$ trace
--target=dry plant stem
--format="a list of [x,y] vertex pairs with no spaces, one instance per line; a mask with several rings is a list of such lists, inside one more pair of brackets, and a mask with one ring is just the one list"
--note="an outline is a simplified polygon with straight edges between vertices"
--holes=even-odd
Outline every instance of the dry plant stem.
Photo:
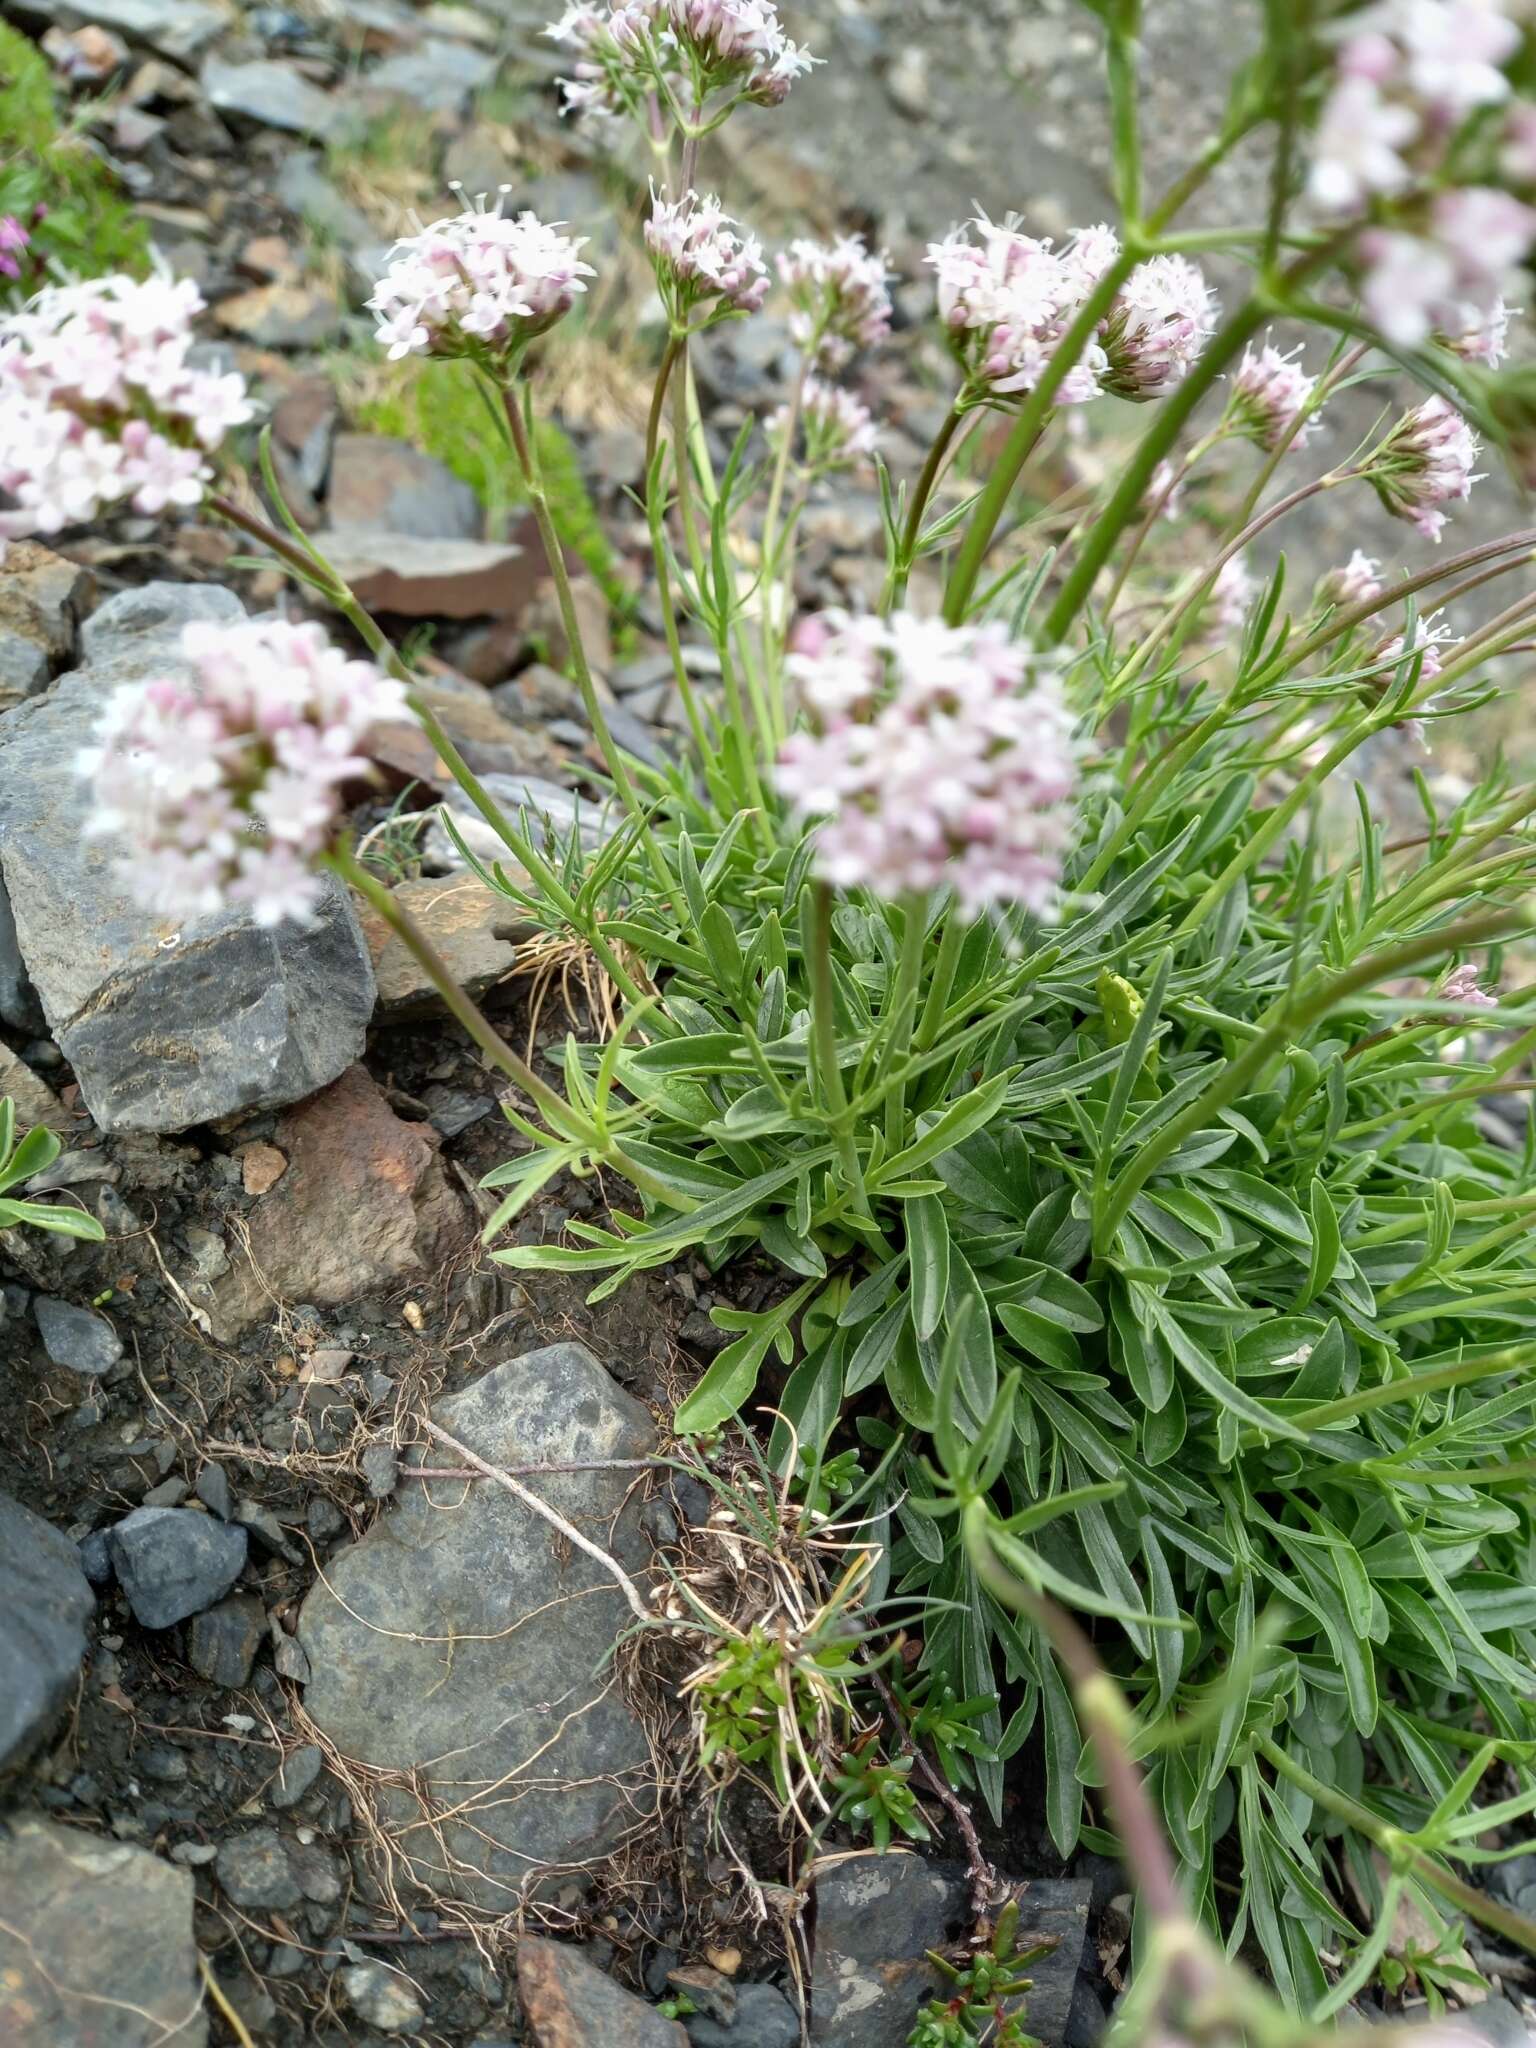
[[554,1528],[569,1542],[593,1560],[616,1581],[636,1618],[648,1624],[654,1621],[654,1614],[634,1582],[614,1558],[587,1537],[563,1515],[524,1486],[505,1469],[494,1466],[428,1418],[422,1418],[421,1426],[433,1439],[442,1443],[483,1477],[501,1485]]
[[965,1847],[973,1917],[979,1921],[987,1912],[1001,1888],[996,1870],[985,1856],[970,1812],[911,1736],[895,1698],[880,1671],[869,1666],[867,1673],[904,1752],[911,1754],[926,1783],[950,1815]]

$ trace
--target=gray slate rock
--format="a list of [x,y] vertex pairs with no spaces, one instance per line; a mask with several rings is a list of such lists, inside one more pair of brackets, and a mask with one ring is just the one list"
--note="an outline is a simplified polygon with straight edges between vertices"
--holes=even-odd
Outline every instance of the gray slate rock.
[[427,540],[454,538],[479,541],[486,518],[477,493],[434,457],[390,436],[345,431],[335,437],[326,507],[332,528],[382,529]]
[[21,1764],[47,1736],[72,1692],[86,1646],[85,1627],[95,1604],[76,1546],[46,1521],[6,1495],[0,1495],[0,1774]]
[[193,58],[229,26],[226,14],[200,0],[18,0],[15,11],[30,23],[56,23],[68,29],[91,23],[116,31],[132,42],[139,43],[179,62]]
[[111,873],[115,847],[83,836],[90,794],[73,765],[110,690],[177,669],[179,629],[190,619],[236,620],[244,615],[235,595],[216,587],[157,584],[114,597],[88,621],[81,635],[85,665],[0,721],[0,878],[15,921],[20,953],[58,1045],[73,1066],[87,1106],[102,1129],[170,1132],[247,1108],[285,1106],[327,1084],[359,1056],[376,997],[371,965],[349,898],[329,882],[314,926],[261,931],[243,910],[175,922],[143,911],[128,898]]
[[[305,1710],[342,1752],[368,1765],[421,1772],[439,1805],[459,1812],[442,1826],[453,1877],[424,1829],[401,1834],[398,1845],[440,1891],[454,1882],[487,1907],[508,1907],[537,1867],[600,1856],[634,1823],[648,1778],[648,1745],[607,1661],[630,1612],[611,1577],[500,1486],[417,1481],[359,1542],[334,1555],[302,1609],[298,1638],[313,1670]],[[580,1345],[561,1344],[509,1361],[431,1410],[438,1423],[491,1462],[511,1464],[638,1457],[655,1450],[650,1416]],[[580,1472],[539,1479],[540,1492],[567,1518],[593,1531],[632,1575],[646,1570],[650,1554],[624,1472]],[[388,1814],[403,1827],[421,1818],[408,1794],[390,1791]]]
[[318,1745],[307,1744],[289,1754],[284,1760],[269,1793],[272,1805],[279,1810],[285,1810],[296,1805],[314,1785],[323,1767],[324,1755]]
[[34,1298],[33,1308],[45,1349],[51,1362],[87,1377],[109,1372],[124,1356],[124,1345],[108,1320],[92,1311],[47,1295]]
[[366,2023],[389,2035],[411,2034],[418,2030],[425,2016],[425,2010],[412,1985],[397,1971],[375,1958],[368,1958],[341,1970],[342,1985],[351,2008]]
[[800,2022],[792,2005],[774,1985],[763,1983],[746,1983],[735,1986],[735,2010],[730,2022],[724,2022],[703,2012],[684,2016],[683,2025],[693,2048],[800,2048]]
[[[478,777],[485,790],[515,824],[526,809],[537,845],[556,847],[569,843],[573,830],[579,829],[583,846],[591,850],[603,844],[618,828],[620,820],[613,808],[580,799],[570,791],[539,777],[517,777],[492,772]],[[454,814],[454,825],[470,850],[487,864],[507,857],[507,849],[456,783],[445,794],[446,805]],[[439,820],[434,818],[422,841],[427,867],[454,871],[467,865]]]
[[227,1840],[219,1846],[214,1868],[221,1887],[236,1905],[248,1909],[290,1909],[299,1906],[305,1895],[283,1839],[272,1827],[259,1827]]
[[212,59],[202,69],[201,82],[208,101],[218,112],[258,125],[288,132],[324,137],[336,126],[338,109],[331,97],[291,65],[273,58],[238,64]]
[[267,1616],[262,1602],[253,1595],[239,1595],[219,1602],[193,1617],[188,1636],[188,1661],[199,1675],[224,1689],[236,1689],[248,1683],[256,1655],[267,1635]]
[[109,1540],[114,1569],[137,1621],[146,1628],[162,1629],[214,1605],[230,1588],[246,1561],[247,1541],[245,1530],[191,1508],[136,1508],[111,1530]]
[[[907,1853],[870,1854],[841,1861],[817,1876],[816,1931],[811,1992],[810,2040],[820,2048],[883,2048],[905,2039],[921,2006],[940,1992],[943,1981],[925,1958],[927,1948],[941,1948],[966,1930],[970,1910],[964,1870]],[[1021,1887],[1020,1941],[1030,1934],[1061,1936],[1058,1948],[1028,1968],[1034,1986],[1023,2002],[1029,2030],[1050,2048],[1062,2047],[1084,1945],[1092,1887],[1087,1880],[1039,1880]]]
[[403,99],[429,113],[465,111],[473,94],[491,83],[499,66],[496,55],[441,38],[428,38],[418,48],[401,52],[384,60],[366,77],[365,86],[370,93],[385,92]]
[[31,1816],[19,1816],[0,1839],[0,2041],[12,2048],[206,2048],[207,2032],[192,1931],[193,1875],[139,1848]]

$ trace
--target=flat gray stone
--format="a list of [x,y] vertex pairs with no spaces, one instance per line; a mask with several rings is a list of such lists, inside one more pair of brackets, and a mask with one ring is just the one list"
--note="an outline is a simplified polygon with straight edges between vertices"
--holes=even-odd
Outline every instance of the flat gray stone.
[[[312,1670],[305,1710],[343,1755],[384,1769],[419,1771],[437,1806],[455,1811],[440,1827],[455,1868],[448,1871],[414,1800],[399,1791],[387,1795],[399,1849],[440,1892],[460,1891],[488,1907],[510,1909],[542,1866],[579,1864],[608,1850],[634,1823],[647,1798],[648,1744],[607,1660],[631,1613],[613,1579],[501,1486],[409,1480],[415,1450],[406,1458],[397,1502],[360,1541],[335,1555],[302,1609],[298,1637]],[[519,1464],[645,1456],[656,1446],[651,1417],[580,1345],[560,1344],[507,1362],[431,1410],[438,1423],[492,1463]],[[542,1477],[535,1484],[551,1505],[597,1538],[634,1575],[651,1559],[627,1473],[597,1471]]]
[[[941,1948],[968,1930],[968,1885],[960,1866],[934,1863],[914,1853],[871,1853],[835,1863],[817,1875],[810,2039],[819,2048],[883,2048],[905,2040],[922,2005],[942,1992],[944,1981],[925,1958],[928,1948]],[[1092,1887],[1086,1880],[1034,1880],[1020,1887],[1020,1946],[1028,1946],[1028,1935],[1061,1937],[1056,1949],[1027,1968],[1034,1987],[1019,2004],[1027,2013],[1029,2031],[1050,2048],[1062,2045],[1084,1944]]]
[[200,80],[209,103],[222,114],[281,131],[324,137],[335,127],[339,110],[332,98],[290,64],[276,59],[262,59],[246,63],[230,63],[215,59],[204,64]]
[[[582,845],[590,850],[606,843],[621,823],[613,808],[578,798],[574,793],[537,776],[513,776],[491,772],[478,777],[484,789],[515,826],[526,810],[537,846],[546,841],[555,849],[568,843],[573,832],[579,829]],[[499,861],[506,867],[510,859],[507,848],[456,783],[445,792],[445,804],[453,814],[454,826],[472,853],[487,865]],[[434,818],[422,841],[428,867],[453,871],[467,865],[439,818]]]
[[439,461],[406,443],[387,436],[345,431],[335,438],[327,498],[328,517],[333,528],[382,529],[423,539],[452,538],[479,540],[484,526],[484,512],[476,492]]
[[49,1361],[85,1376],[100,1375],[110,1370],[124,1355],[124,1345],[108,1320],[91,1310],[47,1296],[38,1295],[32,1305]]
[[499,67],[495,53],[477,50],[443,38],[429,37],[418,48],[399,52],[380,63],[362,82],[369,92],[387,92],[429,113],[465,111],[473,94],[491,84]]
[[68,29],[91,23],[114,31],[165,56],[182,62],[192,59],[230,25],[226,13],[199,0],[19,0],[15,11],[29,22],[57,23]]
[[193,1617],[188,1633],[188,1661],[198,1674],[221,1688],[236,1689],[248,1683],[256,1656],[267,1637],[267,1616],[262,1602],[253,1595],[237,1595],[219,1602]]
[[231,620],[244,616],[237,598],[217,587],[160,585],[123,593],[103,606],[82,630],[84,665],[0,721],[0,876],[15,925],[20,961],[39,997],[52,1035],[72,1065],[92,1117],[105,1130],[175,1131],[247,1108],[286,1106],[334,1080],[362,1051],[376,993],[368,953],[346,892],[328,881],[315,924],[261,931],[245,911],[227,911],[179,922],[142,911],[111,873],[117,846],[82,836],[90,794],[74,765],[112,688],[177,670],[179,629],[191,618]]
[[73,1691],[86,1644],[85,1627],[95,1603],[75,1545],[50,1524],[8,1496],[0,1495],[0,1774],[21,1764],[47,1736]]
[[279,203],[314,231],[345,248],[355,248],[374,239],[377,230],[360,209],[348,200],[325,174],[315,156],[297,149],[286,156],[272,188]]
[[143,1849],[37,1817],[21,1815],[0,1836],[0,2040],[9,2048],[206,2048],[207,2034],[192,1928],[194,1877]]
[[227,1593],[247,1560],[246,1530],[194,1509],[139,1506],[109,1532],[109,1551],[119,1582],[140,1625],[152,1629],[166,1628],[213,1605]]

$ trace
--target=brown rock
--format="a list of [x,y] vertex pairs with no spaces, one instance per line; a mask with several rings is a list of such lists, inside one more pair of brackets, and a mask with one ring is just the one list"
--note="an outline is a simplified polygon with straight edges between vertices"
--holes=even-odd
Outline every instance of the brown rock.
[[249,1216],[249,1253],[219,1282],[215,1295],[215,1326],[234,1335],[275,1298],[337,1307],[366,1293],[425,1279],[462,1240],[464,1215],[438,1158],[440,1139],[430,1126],[398,1119],[363,1066],[356,1065],[280,1118],[276,1139],[289,1164],[281,1181]]
[[90,571],[33,541],[22,540],[9,545],[0,579],[0,709],[45,687],[53,675],[73,657],[80,622],[95,600],[95,583]]
[[342,324],[342,310],[334,293],[324,286],[272,282],[222,300],[213,311],[219,326],[260,348],[293,349],[319,347],[336,336]]
[[238,268],[246,275],[260,281],[295,282],[300,274],[300,264],[295,252],[285,237],[276,233],[254,237],[243,246],[238,259]]
[[[590,577],[571,578],[573,606],[588,665],[594,673],[606,676],[614,665],[608,600]],[[571,649],[552,578],[542,578],[524,623],[528,638],[537,637],[543,644],[545,660],[559,671],[571,670]]]
[[335,438],[328,498],[329,519],[333,528],[354,527],[412,535],[419,539],[480,539],[484,530],[484,514],[477,494],[441,462],[405,442],[381,435],[345,431]]
[[681,2025],[662,2016],[598,1969],[578,1948],[525,1933],[517,1948],[517,1976],[520,2001],[537,2048],[590,2048],[594,2042],[623,2043],[625,2048],[687,2048],[688,2036]]
[[[425,932],[460,986],[477,999],[515,970],[518,944],[533,936],[536,928],[518,906],[468,872],[448,877],[426,877],[397,884],[392,896]],[[441,1007],[441,1000],[430,977],[378,913],[360,901],[355,905],[375,969],[380,1011],[389,1016],[417,1014]],[[509,879],[527,880],[518,870]]]
[[274,1187],[287,1171],[289,1161],[275,1146],[261,1142],[255,1142],[242,1147],[237,1156],[241,1161],[243,1185],[246,1193],[255,1197],[264,1196]]
[[[557,781],[564,780],[567,754],[538,724],[507,720],[484,695],[436,687],[422,682],[417,691],[477,775],[538,776]],[[444,793],[454,779],[418,723],[377,726],[367,741],[368,757],[403,784],[414,780]]]
[[55,23],[42,37],[41,47],[61,76],[73,83],[100,85],[128,64],[129,58],[128,46],[118,34],[94,24],[87,24],[70,32]]
[[38,1125],[44,1125],[63,1136],[72,1126],[72,1119],[52,1091],[19,1055],[0,1042],[0,1097],[9,1097],[14,1104],[17,1132],[24,1132]]
[[459,539],[425,539],[379,530],[340,527],[322,536],[322,550],[368,611],[399,616],[463,618],[519,614],[528,605],[536,580],[536,566],[516,544]]

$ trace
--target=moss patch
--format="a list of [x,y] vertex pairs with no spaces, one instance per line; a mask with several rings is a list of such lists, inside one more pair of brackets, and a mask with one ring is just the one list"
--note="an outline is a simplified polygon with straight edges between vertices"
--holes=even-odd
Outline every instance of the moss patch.
[[[140,274],[148,267],[148,237],[119,192],[110,173],[60,110],[49,66],[34,45],[19,32],[0,23],[0,215],[11,214],[33,229],[33,249],[48,269],[86,278],[121,269]],[[47,278],[25,268],[21,280],[0,279],[0,301],[26,296]],[[38,208],[46,210],[34,224]]]

